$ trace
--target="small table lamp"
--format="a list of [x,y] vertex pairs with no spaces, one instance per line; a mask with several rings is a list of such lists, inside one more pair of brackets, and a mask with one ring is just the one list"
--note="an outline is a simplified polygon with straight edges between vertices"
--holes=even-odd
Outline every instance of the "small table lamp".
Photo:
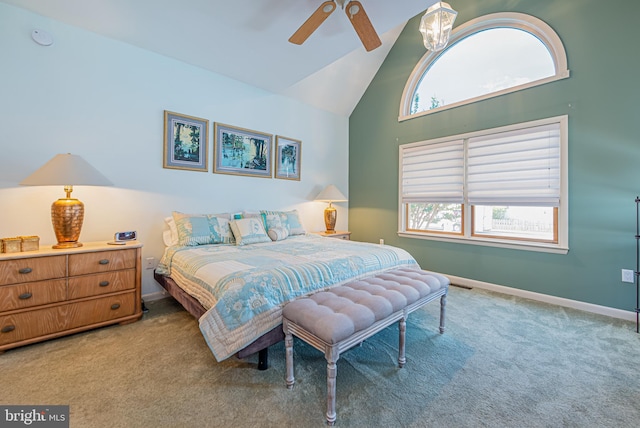
[[324,217],[326,229],[326,233],[330,234],[335,233],[335,225],[337,217],[337,210],[332,206],[332,202],[344,202],[348,199],[339,191],[335,185],[331,184],[326,187],[319,193],[315,199],[317,201],[328,202],[329,206],[324,211]]
[[52,204],[51,209],[52,223],[58,244],[52,248],[72,248],[83,246],[78,241],[84,217],[84,203],[70,196],[74,185],[107,186],[113,185],[110,181],[81,157],[76,155],[68,154],[58,154],[20,183],[22,185],[63,185],[67,197],[59,199]]

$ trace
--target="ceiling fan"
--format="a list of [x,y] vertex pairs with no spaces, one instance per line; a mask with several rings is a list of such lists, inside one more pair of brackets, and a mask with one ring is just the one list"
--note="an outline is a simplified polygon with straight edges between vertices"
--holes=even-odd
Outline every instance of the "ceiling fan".
[[304,43],[307,39],[335,10],[338,4],[342,7],[367,51],[373,50],[380,46],[381,42],[362,5],[359,1],[342,0],[324,1],[319,7],[302,25],[289,39],[289,42],[300,45]]

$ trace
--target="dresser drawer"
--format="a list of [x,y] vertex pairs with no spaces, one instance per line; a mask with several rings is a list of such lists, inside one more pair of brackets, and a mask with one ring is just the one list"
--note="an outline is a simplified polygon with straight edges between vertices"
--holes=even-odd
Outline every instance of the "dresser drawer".
[[51,334],[61,333],[67,330],[80,328],[114,320],[134,314],[136,306],[135,297],[135,292],[131,292],[87,301],[65,304],[59,306],[0,316],[0,346]]
[[0,285],[14,284],[49,279],[62,278],[66,276],[66,255],[59,255],[61,256],[21,258],[0,261]]
[[84,297],[88,297],[130,289],[134,289],[136,285],[135,280],[135,269],[127,269],[129,270],[102,273],[69,278],[68,298],[71,300]]
[[76,254],[69,255],[69,275],[72,276],[134,268],[136,264],[137,253],[135,249],[126,249],[128,250],[107,251]]
[[43,281],[4,286],[0,286],[0,312],[37,306],[52,303],[64,301],[67,296],[67,279],[60,279]]

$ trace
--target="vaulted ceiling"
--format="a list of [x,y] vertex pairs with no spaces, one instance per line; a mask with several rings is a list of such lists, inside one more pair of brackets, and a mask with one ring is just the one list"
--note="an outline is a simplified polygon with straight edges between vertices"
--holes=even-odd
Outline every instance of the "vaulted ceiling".
[[310,15],[322,4],[322,0],[0,0],[5,3],[32,11],[40,15],[188,63],[243,82],[270,92],[284,95],[340,115],[349,116],[374,76],[407,21],[433,4],[436,0],[359,0],[382,41],[382,46],[370,52],[366,52],[344,11],[339,7],[309,38],[303,45],[290,44],[287,40]]

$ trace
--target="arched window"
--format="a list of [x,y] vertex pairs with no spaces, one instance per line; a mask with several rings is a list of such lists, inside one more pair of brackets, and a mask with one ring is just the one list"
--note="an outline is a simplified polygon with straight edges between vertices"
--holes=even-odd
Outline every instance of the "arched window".
[[520,13],[496,13],[477,18],[458,27],[452,33],[448,47],[440,52],[427,52],[415,67],[405,86],[402,98],[399,117],[400,121],[516,91],[569,77],[566,54],[561,41],[553,29],[538,18]]

